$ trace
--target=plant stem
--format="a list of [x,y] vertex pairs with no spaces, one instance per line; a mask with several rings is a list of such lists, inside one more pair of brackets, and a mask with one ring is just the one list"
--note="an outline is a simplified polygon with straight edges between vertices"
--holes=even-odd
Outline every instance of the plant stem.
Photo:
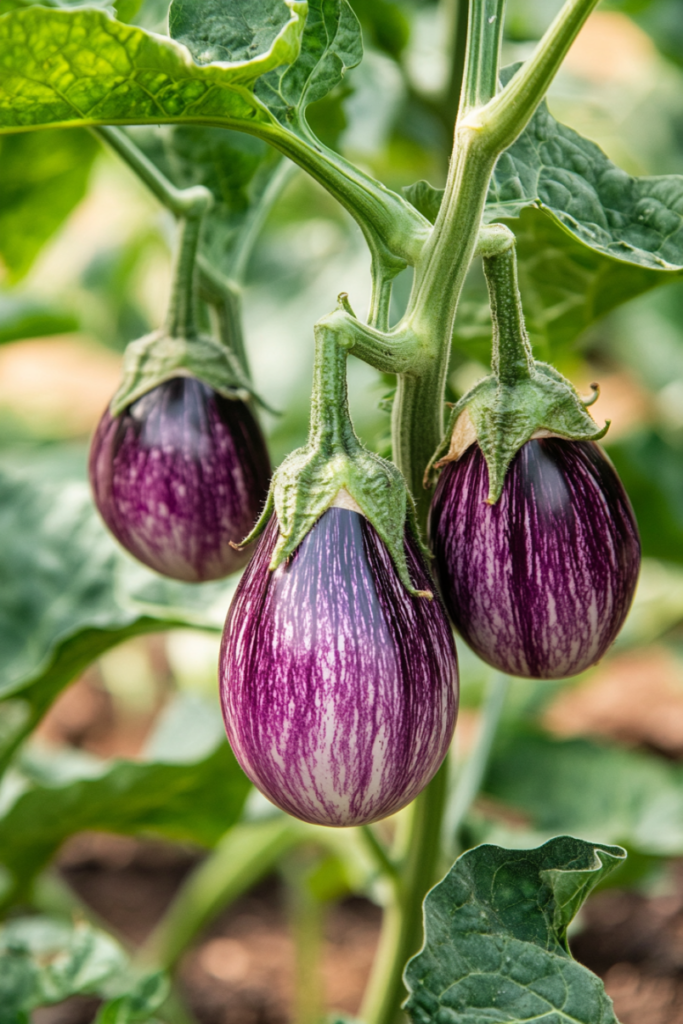
[[499,56],[506,0],[475,0],[470,6],[470,12],[465,76],[459,113],[461,117],[470,110],[480,106],[489,101],[497,93]]
[[196,313],[195,292],[195,271],[197,251],[204,213],[211,201],[209,190],[203,190],[206,194],[205,205],[195,211],[186,213],[179,222],[177,246],[174,261],[171,297],[166,322],[166,331],[170,337],[193,339],[199,335]]
[[447,762],[444,762],[432,781],[414,802],[411,808],[412,817],[402,869],[402,898],[395,901],[385,909],[380,943],[369,984],[359,1016],[367,1024],[395,1024],[400,1018],[400,1008],[406,994],[403,982],[403,970],[406,962],[418,949],[421,942],[422,904],[425,894],[437,880],[441,822],[447,789]]
[[494,673],[487,688],[476,744],[471,754],[460,773],[454,790],[448,802],[443,821],[443,844],[445,849],[454,857],[459,853],[459,835],[468,812],[480,789],[484,778],[509,686],[509,677],[499,673]]
[[514,384],[521,380],[530,378],[533,367],[533,355],[526,331],[517,277],[516,253],[514,245],[500,254],[483,257],[483,265],[489,293],[493,327],[492,370],[501,384]]
[[448,81],[443,101],[443,106],[446,122],[453,128],[460,104],[465,65],[469,15],[470,0],[451,0],[448,4],[449,32],[451,41],[450,70]]
[[551,83],[570,47],[598,0],[568,0],[542,38],[530,59],[525,62],[502,91],[478,110],[474,110],[466,119],[470,126],[484,133],[487,138],[487,143],[499,153],[511,145],[525,127]]
[[177,217],[181,218],[196,208],[197,197],[203,195],[207,190],[202,186],[195,186],[185,189],[177,189],[121,129],[113,126],[92,127],[93,133],[105,141],[128,165],[162,204]]

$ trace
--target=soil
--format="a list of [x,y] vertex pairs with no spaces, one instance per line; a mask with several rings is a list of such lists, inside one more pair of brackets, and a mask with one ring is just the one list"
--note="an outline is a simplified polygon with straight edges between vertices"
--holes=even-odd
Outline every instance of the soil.
[[[184,957],[179,970],[179,991],[199,1024],[286,1024],[296,1018],[295,993],[296,961],[283,882],[272,876],[228,908],[202,935]],[[621,1024],[683,1024],[683,862],[671,862],[655,896],[627,890],[607,890],[590,898],[570,941],[575,957],[603,978]],[[61,851],[57,868],[76,894],[118,935],[133,946],[143,942],[198,859],[198,853],[167,844],[99,834],[75,835]],[[680,757],[683,750],[683,698],[678,665],[650,650],[641,663],[632,655],[620,665],[618,657],[588,686],[568,691],[546,715],[546,725],[558,732],[607,735],[622,742],[649,747],[668,757]],[[374,954],[381,921],[381,911],[365,899],[351,898],[327,906],[321,967],[325,1008],[357,1015]],[[134,757],[153,718],[152,713],[132,719],[107,694],[93,669],[56,704],[40,731],[49,742],[65,742],[108,756],[118,753]],[[34,1013],[35,1024],[92,1024],[98,1003],[90,999],[78,999]],[[649,676],[649,711],[643,715],[642,690],[644,674]],[[154,638],[152,652],[159,659],[158,638]]]

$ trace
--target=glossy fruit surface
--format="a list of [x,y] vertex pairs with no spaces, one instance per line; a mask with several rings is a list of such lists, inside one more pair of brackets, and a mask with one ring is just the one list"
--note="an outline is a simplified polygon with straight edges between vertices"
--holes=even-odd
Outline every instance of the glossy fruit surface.
[[[434,775],[446,754],[456,720],[458,688],[457,660],[451,630],[440,601],[411,596],[401,582],[385,546],[365,517],[349,509],[330,508],[316,523],[287,563],[270,573],[268,566],[277,538],[277,520],[273,515],[250,565],[241,580],[227,618],[220,659],[221,698],[228,737],[239,762],[254,784],[281,809],[308,822],[337,826],[361,824],[383,818],[411,801]],[[410,575],[416,587],[428,590],[432,585],[414,541],[405,538]]]
[[443,597],[450,615],[460,634],[482,659],[506,673],[535,678],[560,678],[578,673],[598,661],[617,636],[633,599],[640,563],[640,546],[636,524],[628,498],[611,463],[596,443],[549,438],[527,442],[516,455],[508,471],[499,502],[487,505],[488,471],[479,446],[473,444],[458,461],[447,463],[437,486],[430,513],[430,541]]
[[131,405],[115,419],[106,410],[95,433],[90,452],[90,477],[96,504],[108,527],[126,549],[146,565],[170,577],[191,582],[222,578],[244,565],[250,555],[230,547],[230,541],[239,542],[248,534],[259,514],[267,492],[270,468],[264,437],[252,413],[243,401],[226,399],[195,378],[176,378],[161,384]]

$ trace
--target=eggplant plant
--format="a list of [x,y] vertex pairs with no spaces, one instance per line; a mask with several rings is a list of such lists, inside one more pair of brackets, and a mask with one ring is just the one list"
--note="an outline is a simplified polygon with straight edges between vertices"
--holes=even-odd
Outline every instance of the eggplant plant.
[[[572,959],[566,930],[589,892],[632,850],[648,857],[683,851],[683,834],[644,844],[645,796],[613,825],[596,813],[592,829],[563,807],[565,828],[537,807],[528,775],[544,778],[572,758],[534,738],[528,767],[500,723],[533,681],[565,680],[593,666],[609,652],[631,609],[641,566],[641,543],[630,499],[601,441],[610,435],[590,414],[599,386],[586,397],[547,359],[556,340],[683,272],[683,177],[633,178],[549,113],[543,98],[598,0],[567,0],[523,64],[501,69],[506,0],[458,0],[449,5],[454,36],[448,85],[439,104],[413,97],[448,136],[450,152],[444,190],[421,180],[398,193],[344,156],[338,134],[325,136],[363,54],[363,28],[400,64],[403,15],[398,5],[344,0],[224,0],[49,4],[0,0],[0,137],[9,154],[29,138],[56,147],[78,129],[89,161],[96,138],[129,168],[175,221],[176,251],[166,320],[125,348],[122,379],[92,438],[88,468],[92,494],[0,468],[6,536],[23,524],[34,540],[1,552],[4,573],[27,589],[21,601],[0,597],[6,629],[0,767],[10,782],[0,819],[0,905],[12,918],[0,931],[0,1020],[26,1024],[33,1009],[88,992],[101,1000],[97,1023],[191,1022],[175,977],[182,954],[218,910],[302,847],[341,863],[350,887],[384,902],[380,945],[359,1017],[366,1024],[397,1024],[405,1010],[416,1024],[533,1020],[606,1024],[617,1019],[601,980]],[[278,214],[295,165],[354,219],[370,252],[370,310],[362,317],[352,291],[328,294],[328,315],[298,325],[315,340],[308,438],[272,471],[259,416],[270,407],[255,389],[240,309],[249,260],[268,216]],[[218,677],[227,744],[210,713],[181,698],[167,709],[141,762],[117,761],[102,769],[46,768],[30,736],[60,692],[102,653],[128,637],[182,625],[222,631]],[[74,901],[49,873],[49,865],[67,836],[89,828],[152,835],[209,849],[140,950],[125,949],[94,922],[66,920]],[[346,381],[350,354],[392,382],[390,452],[373,450],[352,418]],[[478,739],[464,768],[451,758],[460,686],[456,640],[464,666],[491,665]],[[506,849],[472,810],[480,789],[526,809],[537,847]],[[472,387],[453,393],[453,357],[470,345],[484,371]],[[551,302],[543,249],[548,246],[577,301]],[[671,805],[680,805],[683,779],[648,764]],[[489,298],[468,321],[478,267],[483,267]],[[638,755],[625,753],[617,774],[638,773]],[[316,1024],[322,1008],[302,1010],[302,1024]],[[31,608],[36,638],[15,609]],[[508,774],[524,781],[511,795]]]

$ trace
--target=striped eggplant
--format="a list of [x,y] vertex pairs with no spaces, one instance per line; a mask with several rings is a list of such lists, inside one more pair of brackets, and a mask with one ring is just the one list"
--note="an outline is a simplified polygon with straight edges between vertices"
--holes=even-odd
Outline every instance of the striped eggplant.
[[447,463],[440,478],[431,506],[429,532],[442,594],[452,620],[464,639],[484,661],[511,675],[548,679],[572,676],[597,662],[615,639],[630,607],[639,572],[640,544],[632,508],[614,468],[597,443],[553,437],[528,441],[516,454],[505,477],[498,502],[488,504],[489,478],[486,461],[478,444],[472,444],[458,460]]
[[107,525],[123,546],[141,561],[162,574],[178,579],[192,582],[221,578],[242,567],[249,555],[230,547],[248,534],[266,498],[270,469],[264,438],[252,412],[241,399],[227,399],[202,382],[190,377],[176,377],[153,388],[114,418],[108,409],[103,415],[91,445],[89,471],[96,504]]
[[[451,631],[441,602],[409,594],[384,543],[366,517],[347,508],[331,507],[318,519],[289,559],[272,571],[268,569],[278,537],[277,516],[272,516],[234,597],[224,631],[220,661],[221,698],[227,733],[236,757],[251,780],[275,805],[304,821],[331,826],[352,826],[389,816],[412,800],[435,774],[449,747],[456,719],[458,694],[457,660]],[[415,541],[406,529],[405,552],[411,577],[416,586],[427,591],[432,584]]]

